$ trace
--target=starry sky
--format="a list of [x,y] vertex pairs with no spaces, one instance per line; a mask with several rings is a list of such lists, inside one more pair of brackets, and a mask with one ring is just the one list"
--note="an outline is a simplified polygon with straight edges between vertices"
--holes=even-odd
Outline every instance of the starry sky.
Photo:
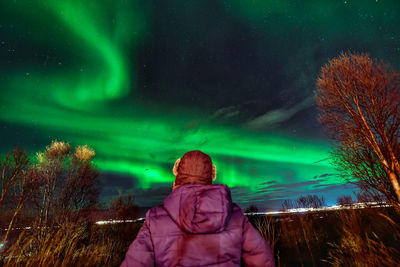
[[104,202],[120,193],[134,195],[136,204],[143,206],[157,205],[170,192],[174,178],[171,170],[175,160],[189,150],[199,149],[210,155],[217,167],[217,182],[231,186],[233,200],[243,207],[253,204],[263,209],[279,209],[283,201],[310,193],[324,196],[329,204],[334,204],[338,196],[355,192],[355,186],[343,184],[329,160],[329,152],[333,144],[328,140],[317,120],[317,111],[313,94],[320,67],[344,51],[365,52],[390,64],[398,71],[400,65],[400,2],[396,0],[328,0],[324,1],[304,0],[224,0],[107,0],[89,1],[67,0],[10,0],[0,2],[0,153],[19,145],[32,152],[41,150],[53,140],[66,141],[74,145],[86,144],[96,150],[95,163],[101,172],[102,189],[101,198]]

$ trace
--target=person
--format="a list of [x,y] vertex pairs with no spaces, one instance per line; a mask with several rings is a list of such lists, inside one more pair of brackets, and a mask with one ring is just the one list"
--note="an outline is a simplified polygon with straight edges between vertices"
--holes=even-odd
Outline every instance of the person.
[[177,160],[172,171],[176,177],[172,192],[163,200],[163,205],[152,208],[147,212],[145,221],[136,238],[131,244],[121,265],[123,267],[136,266],[241,266],[242,261],[248,266],[275,266],[272,249],[251,224],[238,205],[232,203],[230,189],[224,184],[211,184],[216,176],[216,169],[208,155],[197,150],[185,153],[183,157]]

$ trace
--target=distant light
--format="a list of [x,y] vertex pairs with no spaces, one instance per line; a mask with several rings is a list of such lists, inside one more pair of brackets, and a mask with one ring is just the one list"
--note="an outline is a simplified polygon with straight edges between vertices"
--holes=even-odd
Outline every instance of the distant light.
[[254,212],[244,213],[246,215],[269,215],[297,213],[302,213],[316,211],[328,211],[333,210],[354,209],[361,209],[369,207],[372,208],[386,207],[390,207],[391,206],[387,203],[383,202],[369,202],[365,203],[354,203],[350,205],[336,205],[324,207],[316,208],[296,208],[279,211],[258,212]]
[[[297,208],[285,210],[276,211],[258,212],[252,212],[244,213],[244,215],[275,215],[282,214],[299,213],[303,213],[317,211],[330,211],[334,210],[353,209],[361,209],[369,207],[373,208],[384,207],[390,207],[389,203],[381,202],[369,202],[365,203],[354,203],[350,205],[336,205],[324,207],[316,208]],[[96,224],[101,225],[109,224],[130,223],[137,223],[146,219],[142,217],[134,220],[114,220],[112,219],[108,220],[96,221]]]
[[144,218],[139,218],[135,220],[114,220],[112,219],[104,221],[96,221],[96,224],[100,225],[109,224],[127,223],[133,223],[138,222],[146,219]]

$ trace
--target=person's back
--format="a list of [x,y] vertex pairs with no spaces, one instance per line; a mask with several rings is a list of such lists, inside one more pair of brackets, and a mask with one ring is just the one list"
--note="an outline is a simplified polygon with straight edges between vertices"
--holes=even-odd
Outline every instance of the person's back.
[[[209,183],[197,184],[192,181],[181,185],[180,183],[197,177],[201,166],[194,167],[190,173],[188,172],[190,159],[185,162],[185,155],[181,161],[187,164],[179,170],[185,175],[183,180],[178,174],[176,180],[179,184],[164,201],[162,206],[154,207],[146,213],[146,220],[137,237],[129,248],[124,261],[121,266],[240,266],[242,258],[247,266],[274,266],[274,260],[271,248],[249,222],[239,207],[232,203],[229,188],[225,185],[213,185]],[[206,155],[198,151],[193,151],[188,153],[196,153],[192,159]],[[203,177],[207,176],[200,172]]]

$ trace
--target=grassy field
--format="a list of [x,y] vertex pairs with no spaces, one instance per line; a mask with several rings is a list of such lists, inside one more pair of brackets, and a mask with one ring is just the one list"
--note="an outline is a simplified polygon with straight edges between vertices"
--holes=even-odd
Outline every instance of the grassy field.
[[[367,208],[333,211],[327,211],[304,213],[296,213],[277,216],[249,216],[250,220],[263,236],[271,245],[274,251],[277,266],[396,266],[400,260],[400,228],[400,214],[392,208]],[[19,236],[14,239],[13,245],[3,252],[2,266],[119,266],[129,245],[134,239],[142,223],[124,223],[108,225],[98,225],[90,223],[77,224],[67,224],[58,228],[39,231],[30,229],[22,231]]]
[[297,213],[280,216],[270,217],[250,216],[250,220],[263,236],[273,247],[277,266],[396,266],[400,260],[400,245],[397,241],[400,237],[400,215],[392,208],[367,208],[363,209],[353,209],[304,213]]

